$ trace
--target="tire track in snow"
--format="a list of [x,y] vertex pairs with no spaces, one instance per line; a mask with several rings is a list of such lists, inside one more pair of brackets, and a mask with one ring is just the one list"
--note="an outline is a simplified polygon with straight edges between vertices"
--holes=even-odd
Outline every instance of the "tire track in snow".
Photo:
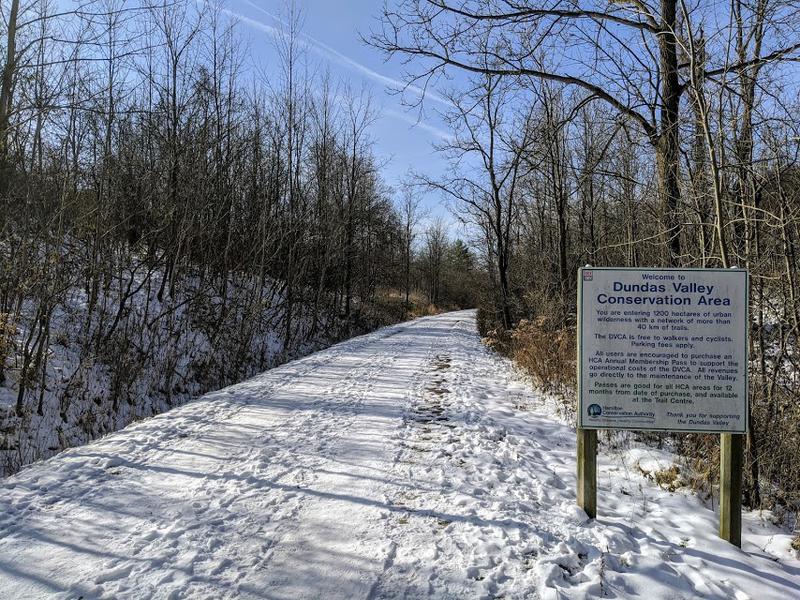
[[[221,481],[226,465],[234,462],[235,446],[253,434],[236,421],[244,410],[283,393],[300,381],[337,362],[343,355],[360,354],[377,342],[403,332],[404,326],[395,326],[352,340],[269,371],[246,382],[216,392],[164,414],[133,425],[88,446],[72,449],[7,481],[6,489],[0,488],[0,508],[6,517],[0,548],[21,550],[23,563],[35,564],[41,555],[55,554],[48,563],[51,577],[38,580],[22,566],[5,564],[0,555],[0,581],[6,572],[24,581],[23,589],[56,591],[65,590],[63,597],[145,597],[171,589],[183,590],[194,577],[198,559],[187,560],[181,541],[210,522],[211,539],[204,539],[197,556],[206,557],[219,542],[212,537],[224,519],[202,518],[203,508],[197,503],[197,481]],[[269,425],[280,432],[294,409],[289,394]],[[218,577],[208,580],[212,586],[229,570],[230,559],[223,558],[208,570]],[[48,513],[57,514],[66,527],[55,537],[48,526]],[[169,564],[175,567],[163,581],[148,582],[150,578],[136,575],[166,570]],[[216,512],[230,506],[230,495],[220,494],[210,505]],[[278,503],[275,514],[290,518],[294,513]],[[179,527],[181,520],[195,521],[197,525]],[[207,456],[198,451],[198,445],[206,445]],[[175,479],[180,479],[181,490],[175,490]],[[193,476],[205,470],[205,479]],[[360,374],[364,370],[357,365],[353,370]],[[239,490],[248,482],[239,481]],[[139,505],[132,511],[127,505]],[[268,511],[268,501],[261,505]]]
[[[335,384],[323,391],[320,404],[325,408],[305,414],[299,422],[292,422],[279,455],[264,462],[263,449],[274,449],[274,443],[265,438],[259,438],[257,445],[255,468],[251,476],[257,481],[268,482],[266,486],[275,485],[278,496],[273,502],[284,505],[288,499],[296,502],[291,513],[281,520],[279,526],[271,533],[269,547],[255,567],[262,572],[268,570],[276,551],[289,536],[293,535],[298,523],[303,521],[303,513],[312,497],[306,492],[316,489],[322,467],[335,452],[335,447],[343,432],[350,428],[357,417],[359,406],[371,389],[369,383],[378,371],[391,363],[396,357],[400,344],[394,342],[381,358],[367,365],[360,362]],[[286,465],[291,463],[291,467],[275,475],[274,463]],[[309,441],[314,445],[308,449]]]
[[[289,406],[286,414],[275,422],[261,422],[265,430],[253,436],[248,444],[221,464],[191,492],[192,522],[183,526],[171,525],[165,533],[153,530],[140,532],[148,543],[136,549],[137,554],[172,548],[169,558],[124,566],[114,563],[108,565],[111,575],[101,574],[95,581],[112,595],[129,592],[124,582],[120,584],[116,579],[154,579],[154,572],[159,571],[164,575],[157,578],[153,591],[169,586],[176,597],[192,594],[208,594],[221,587],[235,589],[245,570],[264,570],[274,550],[297,523],[305,500],[302,490],[313,484],[315,468],[322,462],[326,444],[354,415],[342,416],[356,407],[359,399],[349,393],[359,381],[369,381],[375,371],[394,358],[394,353],[389,353],[372,365],[356,360],[338,381],[313,400],[313,406]],[[297,369],[268,387],[258,386],[258,394],[268,401],[313,374],[318,378],[334,363],[338,366],[343,360],[341,350],[322,361],[311,361],[305,369]],[[243,403],[227,416],[228,426],[259,423],[260,403]],[[390,336],[381,336],[358,345],[374,344]],[[210,539],[205,539],[209,530],[216,534]],[[229,388],[227,393],[233,395],[239,390]],[[113,577],[116,572],[125,577]],[[315,445],[308,449],[309,440]]]
[[415,399],[407,410],[405,442],[393,477],[399,481],[413,481],[418,488],[411,494],[400,494],[394,502],[404,510],[393,517],[386,530],[395,550],[393,559],[373,591],[371,598],[484,598],[504,597],[509,584],[529,591],[518,597],[537,597],[537,579],[533,569],[538,552],[549,544],[551,526],[536,519],[537,501],[528,494],[528,486],[518,484],[536,479],[529,473],[507,472],[518,460],[517,447],[520,443],[486,413],[484,402],[492,391],[484,390],[480,381],[484,376],[488,382],[498,374],[480,372],[485,365],[497,368],[496,358],[476,356],[476,335],[472,321],[454,322],[439,350],[429,361]]
[[[385,474],[385,462],[394,452],[395,441],[387,434],[387,425],[392,428],[401,414],[405,385],[398,387],[394,372],[405,370],[415,376],[419,359],[409,348],[420,349],[412,330],[426,322],[422,320],[390,336],[393,342],[384,349],[375,347],[375,360],[369,360],[356,380],[351,399],[343,404],[359,407],[345,422],[331,423],[330,427],[339,429],[342,433],[332,438],[309,471],[317,474],[302,487],[306,497],[299,515],[297,528],[289,528],[264,566],[275,570],[278,575],[267,575],[263,580],[272,598],[364,597],[393,550],[374,534],[382,532],[382,522],[386,515],[384,489],[387,483],[379,478]],[[334,395],[347,394],[348,385],[337,384],[328,390]],[[319,548],[317,544],[320,531],[331,539],[330,547]],[[387,398],[387,384],[391,384],[392,398]],[[308,573],[308,564],[314,565],[314,573]]]

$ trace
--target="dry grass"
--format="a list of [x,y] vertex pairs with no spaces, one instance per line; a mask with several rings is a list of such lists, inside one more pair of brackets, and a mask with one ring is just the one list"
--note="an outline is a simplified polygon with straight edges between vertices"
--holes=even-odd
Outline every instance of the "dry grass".
[[513,360],[535,378],[545,391],[565,396],[573,396],[576,384],[576,338],[574,329],[554,326],[547,317],[540,317],[532,321],[522,320],[510,336],[510,354]]
[[418,291],[412,291],[409,296],[408,307],[405,302],[405,295],[402,290],[392,289],[386,289],[379,292],[374,299],[374,303],[376,310],[390,316],[386,323],[418,318],[424,316],[439,314],[444,311],[444,308],[428,303],[426,296]]
[[666,469],[656,471],[651,475],[657,485],[670,491],[674,491],[683,485],[683,483],[680,470],[676,464]]
[[414,319],[419,317],[439,314],[443,312],[443,309],[432,304],[422,304],[418,305],[412,303],[412,304],[407,314],[409,319]]

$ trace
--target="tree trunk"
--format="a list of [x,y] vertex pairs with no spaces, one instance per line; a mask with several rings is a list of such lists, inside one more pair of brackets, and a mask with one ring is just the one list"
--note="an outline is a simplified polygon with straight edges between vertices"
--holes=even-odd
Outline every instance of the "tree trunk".
[[656,151],[658,186],[662,209],[665,262],[665,266],[676,266],[680,265],[681,249],[679,210],[680,200],[679,173],[679,109],[681,89],[678,73],[677,47],[675,33],[677,22],[677,0],[661,0],[661,31],[658,37],[661,83],[660,116],[660,132],[654,143]]
[[3,70],[0,85],[0,193],[4,193],[8,185],[8,148],[9,126],[12,96],[14,76],[16,65],[16,43],[17,21],[19,9],[19,0],[12,0],[9,16],[6,45],[6,60]]

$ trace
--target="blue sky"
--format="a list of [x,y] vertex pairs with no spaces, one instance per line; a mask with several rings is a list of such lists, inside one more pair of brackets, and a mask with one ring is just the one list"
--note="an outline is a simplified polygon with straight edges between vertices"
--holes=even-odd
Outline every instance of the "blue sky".
[[[322,71],[329,68],[333,77],[347,83],[356,91],[363,85],[371,94],[378,118],[370,130],[375,152],[384,164],[382,170],[384,181],[397,189],[402,178],[410,169],[434,176],[447,169],[447,162],[433,149],[433,143],[443,139],[450,134],[436,111],[445,109],[445,100],[430,90],[421,108],[404,105],[403,96],[388,92],[403,85],[402,66],[399,61],[385,62],[382,53],[360,41],[376,24],[381,5],[380,0],[296,0],[303,15],[302,31],[309,49],[307,56],[310,64]],[[221,6],[230,16],[238,17],[240,30],[247,36],[250,59],[267,73],[278,69],[274,38],[279,21],[286,13],[286,0],[229,0]],[[453,221],[438,194],[427,194],[422,202],[432,216],[440,216],[454,226]],[[406,104],[419,99],[415,89],[404,91]]]

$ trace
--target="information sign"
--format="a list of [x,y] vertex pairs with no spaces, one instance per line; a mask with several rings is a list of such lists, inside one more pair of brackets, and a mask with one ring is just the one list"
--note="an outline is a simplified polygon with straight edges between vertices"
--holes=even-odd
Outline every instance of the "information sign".
[[580,269],[578,304],[578,427],[585,429],[621,429],[745,433],[748,427],[747,375],[748,273],[740,269],[683,269],[587,268]]

